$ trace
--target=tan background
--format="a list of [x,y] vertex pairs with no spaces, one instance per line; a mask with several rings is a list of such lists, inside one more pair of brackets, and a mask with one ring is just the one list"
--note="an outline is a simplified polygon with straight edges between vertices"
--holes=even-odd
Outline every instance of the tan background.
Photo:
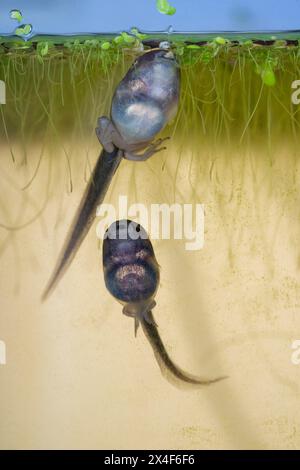
[[[167,152],[158,155],[145,164],[122,163],[107,201],[116,202],[119,194],[129,194],[129,202],[197,202],[205,204],[205,248],[197,252],[186,252],[183,241],[162,240],[153,244],[161,269],[161,284],[154,313],[166,346],[178,364],[192,373],[208,377],[228,375],[228,380],[198,391],[179,391],[164,381],[141,330],[135,340],[133,333],[133,322],[121,314],[121,308],[104,288],[100,248],[93,227],[68,272],[46,304],[40,304],[40,295],[49,277],[85,185],[84,176],[85,163],[78,145],[73,145],[74,189],[72,194],[66,195],[66,169],[63,155],[46,155],[36,178],[26,191],[17,191],[31,178],[38,158],[38,150],[32,147],[29,165],[25,168],[11,163],[8,148],[1,149],[1,222],[12,227],[24,224],[38,214],[35,221],[18,230],[1,229],[0,296],[0,337],[7,345],[7,365],[0,367],[0,448],[170,448],[203,449],[218,448],[300,448],[299,399],[300,367],[291,363],[291,341],[300,339],[299,240],[299,209],[300,205],[299,162],[286,146],[278,147],[271,167],[267,156],[254,148],[243,156],[223,148],[209,149],[203,146],[193,153],[171,142]],[[99,150],[95,139],[90,155],[93,162]]]

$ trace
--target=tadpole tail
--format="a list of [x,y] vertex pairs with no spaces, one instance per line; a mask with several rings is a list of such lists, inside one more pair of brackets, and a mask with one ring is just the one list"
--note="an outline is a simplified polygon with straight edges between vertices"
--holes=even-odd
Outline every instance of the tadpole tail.
[[209,385],[220,381],[228,377],[221,377],[214,379],[201,379],[186,372],[179,368],[172,360],[167,352],[161,339],[151,311],[147,314],[149,322],[144,318],[141,319],[142,328],[153,350],[156,359],[162,374],[166,379],[167,381],[176,386],[184,385],[197,386]]
[[113,152],[109,153],[103,149],[99,157],[79,206],[75,216],[56,266],[48,284],[42,296],[42,301],[44,301],[54,289],[65,272],[70,265],[96,216],[96,207],[103,201],[114,174],[120,163],[122,156],[118,148],[114,148]]

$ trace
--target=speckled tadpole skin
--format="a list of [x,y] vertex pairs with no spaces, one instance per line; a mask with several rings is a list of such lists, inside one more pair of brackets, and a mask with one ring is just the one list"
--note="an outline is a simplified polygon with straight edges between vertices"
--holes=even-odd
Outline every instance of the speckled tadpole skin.
[[[152,245],[143,228],[138,224],[132,221],[122,220],[112,224],[107,231],[103,244],[103,262],[104,278],[106,286],[110,293],[119,301],[123,304],[130,303],[143,302],[155,296],[159,282],[159,268],[154,253]],[[137,239],[130,238],[130,227],[132,228],[132,232]]]
[[106,237],[103,243],[103,260],[104,278],[107,289],[124,307],[127,315],[137,318],[153,350],[154,354],[163,376],[173,385],[181,387],[185,385],[196,386],[208,385],[223,379],[224,377],[211,380],[204,380],[187,373],[178,367],[172,360],[166,350],[159,334],[151,309],[151,305],[155,304],[154,300],[159,284],[159,266],[155,257],[154,250],[145,230],[138,224],[129,220],[121,220],[113,223],[106,233]]
[[[167,123],[176,114],[178,105],[180,80],[179,69],[172,52],[158,49],[144,54],[136,60],[116,89],[112,102],[111,115],[111,120],[104,118],[105,128],[100,128],[101,117],[98,121],[97,135],[104,148],[101,153],[66,239],[65,244],[49,282],[41,298],[45,300],[55,287],[71,263],[95,218],[97,206],[102,203],[114,174],[118,167],[123,156],[137,160],[136,154],[133,158],[130,152],[144,149]],[[160,150],[156,146],[148,152],[148,157]]]
[[111,117],[114,124],[123,138],[128,144],[133,145],[143,142],[149,143],[177,113],[179,100],[180,84],[180,71],[172,52],[168,52],[164,50],[155,50],[147,53],[137,59],[116,89],[112,102]]

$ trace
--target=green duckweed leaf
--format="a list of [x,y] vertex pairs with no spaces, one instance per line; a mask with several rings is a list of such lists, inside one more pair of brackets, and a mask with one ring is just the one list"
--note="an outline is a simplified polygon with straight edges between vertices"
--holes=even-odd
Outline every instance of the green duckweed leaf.
[[227,41],[225,38],[221,37],[216,37],[214,40],[215,43],[219,45],[224,45],[228,42]]
[[159,12],[163,14],[170,15],[174,15],[176,12],[176,8],[170,5],[169,1],[167,0],[156,0],[156,7]]
[[32,25],[30,24],[25,24],[15,29],[15,34],[19,36],[26,36],[31,33],[32,29]]
[[39,42],[37,46],[37,51],[39,56],[43,57],[47,55],[49,50],[49,46],[48,42]]
[[275,85],[276,83],[276,78],[273,69],[269,66],[266,67],[266,68],[261,71],[261,76],[263,83],[267,86],[271,87]]
[[116,36],[113,40],[116,44],[122,44],[124,41],[124,39],[122,35],[118,35],[120,36]]
[[25,36],[26,35],[30,34],[30,33],[32,30],[32,26],[29,24],[26,24],[23,28]]
[[110,42],[106,41],[105,43],[104,41],[101,45],[101,49],[103,50],[107,50],[110,49],[111,45]]
[[15,9],[10,11],[10,18],[13,19],[17,20],[20,23],[23,19],[23,17],[20,11]]
[[146,39],[148,37],[147,34],[144,34],[140,33],[138,29],[136,28],[131,28],[131,33],[135,36],[140,40],[142,41]]
[[121,35],[125,43],[130,44],[134,42],[135,41],[135,37],[126,33],[127,32],[122,32]]

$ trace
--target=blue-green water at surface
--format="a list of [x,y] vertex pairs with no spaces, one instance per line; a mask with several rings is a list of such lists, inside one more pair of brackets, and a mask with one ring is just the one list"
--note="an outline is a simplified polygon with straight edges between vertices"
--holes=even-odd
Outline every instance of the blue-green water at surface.
[[0,34],[12,34],[18,23],[9,17],[10,9],[19,9],[23,15],[24,23],[33,24],[33,34],[47,33],[52,34],[102,33],[116,32],[123,30],[128,30],[133,26],[149,31],[165,31],[172,24],[174,31],[249,31],[292,30],[299,29],[300,3],[296,0],[291,0],[279,3],[272,0],[266,0],[262,2],[258,0],[247,1],[229,0],[173,0],[169,2],[176,7],[177,11],[172,17],[157,12],[155,0],[77,0],[73,1],[69,0],[2,0],[0,6]]

